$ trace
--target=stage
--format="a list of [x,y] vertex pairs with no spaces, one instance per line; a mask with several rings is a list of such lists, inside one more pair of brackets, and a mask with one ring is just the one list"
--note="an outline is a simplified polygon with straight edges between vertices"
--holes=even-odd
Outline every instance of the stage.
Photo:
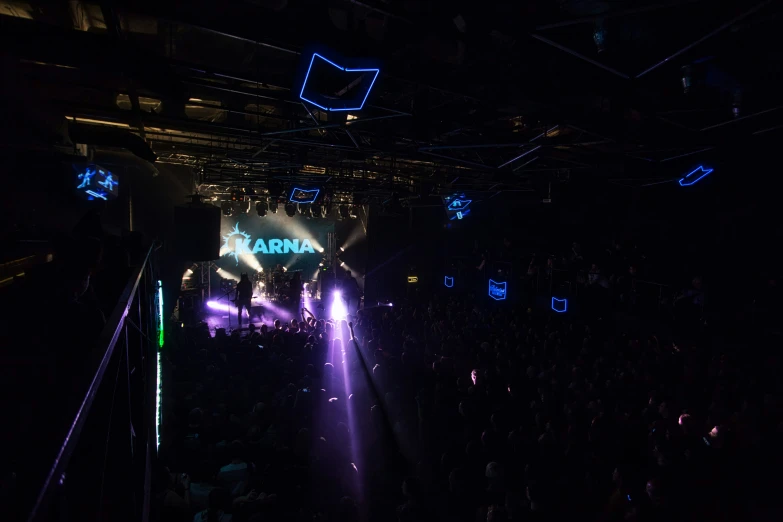
[[[246,328],[251,323],[258,327],[265,323],[270,326],[277,320],[289,322],[293,319],[302,320],[301,309],[306,308],[319,319],[325,317],[324,309],[320,308],[321,300],[305,297],[296,305],[263,298],[253,298],[251,302],[251,311],[243,310],[242,327]],[[192,317],[197,322],[204,322],[208,325],[210,332],[214,334],[216,329],[223,328],[229,331],[239,328],[237,310],[233,302],[227,301],[223,299],[210,299],[202,309],[195,311]],[[305,314],[307,318],[310,314]]]

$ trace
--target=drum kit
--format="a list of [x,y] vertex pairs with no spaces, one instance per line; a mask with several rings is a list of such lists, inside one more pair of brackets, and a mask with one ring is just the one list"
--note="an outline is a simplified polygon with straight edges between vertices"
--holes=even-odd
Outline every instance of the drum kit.
[[274,301],[286,301],[294,298],[298,298],[302,291],[301,278],[301,270],[294,270],[290,271],[280,271],[260,272],[256,274],[254,283],[256,292],[267,300]]

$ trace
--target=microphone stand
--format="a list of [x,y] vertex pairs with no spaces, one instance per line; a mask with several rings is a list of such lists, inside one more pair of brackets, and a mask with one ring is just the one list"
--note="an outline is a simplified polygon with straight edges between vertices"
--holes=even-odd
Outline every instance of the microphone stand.
[[[225,294],[218,298],[218,302],[219,301],[224,298],[226,298],[227,303],[231,303],[231,300],[227,298],[231,293],[236,291],[236,289],[232,289],[225,293]],[[231,317],[230,304],[228,304],[228,323],[229,333],[231,330]]]

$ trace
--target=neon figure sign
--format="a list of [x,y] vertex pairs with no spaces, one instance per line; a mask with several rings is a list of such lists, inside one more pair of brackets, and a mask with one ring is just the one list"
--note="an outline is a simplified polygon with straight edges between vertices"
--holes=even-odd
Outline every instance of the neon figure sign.
[[452,288],[454,284],[454,277],[445,276],[444,281],[444,285],[449,288]]
[[77,169],[76,184],[75,189],[86,196],[88,200],[93,200],[98,199],[106,201],[117,197],[119,181],[113,173],[96,165],[89,165],[85,167],[78,165],[73,166]]
[[473,201],[469,199],[455,199],[447,206],[448,210],[457,211],[464,211],[470,204]]
[[489,297],[497,301],[505,300],[507,296],[507,282],[497,282],[491,279],[490,278],[488,293]]
[[310,239],[287,239],[269,239],[265,242],[261,237],[256,240],[251,248],[252,237],[245,232],[240,230],[237,223],[234,228],[230,230],[228,234],[223,236],[223,245],[221,249],[224,255],[233,256],[238,265],[240,255],[253,254],[281,254],[292,253],[301,254],[306,253],[315,254],[315,250]]

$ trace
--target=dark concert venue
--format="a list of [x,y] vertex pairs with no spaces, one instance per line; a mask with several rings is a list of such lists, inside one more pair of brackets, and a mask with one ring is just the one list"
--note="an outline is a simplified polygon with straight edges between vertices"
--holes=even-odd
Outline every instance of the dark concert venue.
[[783,0],[490,0],[196,0],[72,1],[0,0],[0,212],[0,386],[4,413],[0,457],[0,518],[14,522],[614,522],[783,521],[783,354],[781,277],[783,228],[778,181],[783,125]]

